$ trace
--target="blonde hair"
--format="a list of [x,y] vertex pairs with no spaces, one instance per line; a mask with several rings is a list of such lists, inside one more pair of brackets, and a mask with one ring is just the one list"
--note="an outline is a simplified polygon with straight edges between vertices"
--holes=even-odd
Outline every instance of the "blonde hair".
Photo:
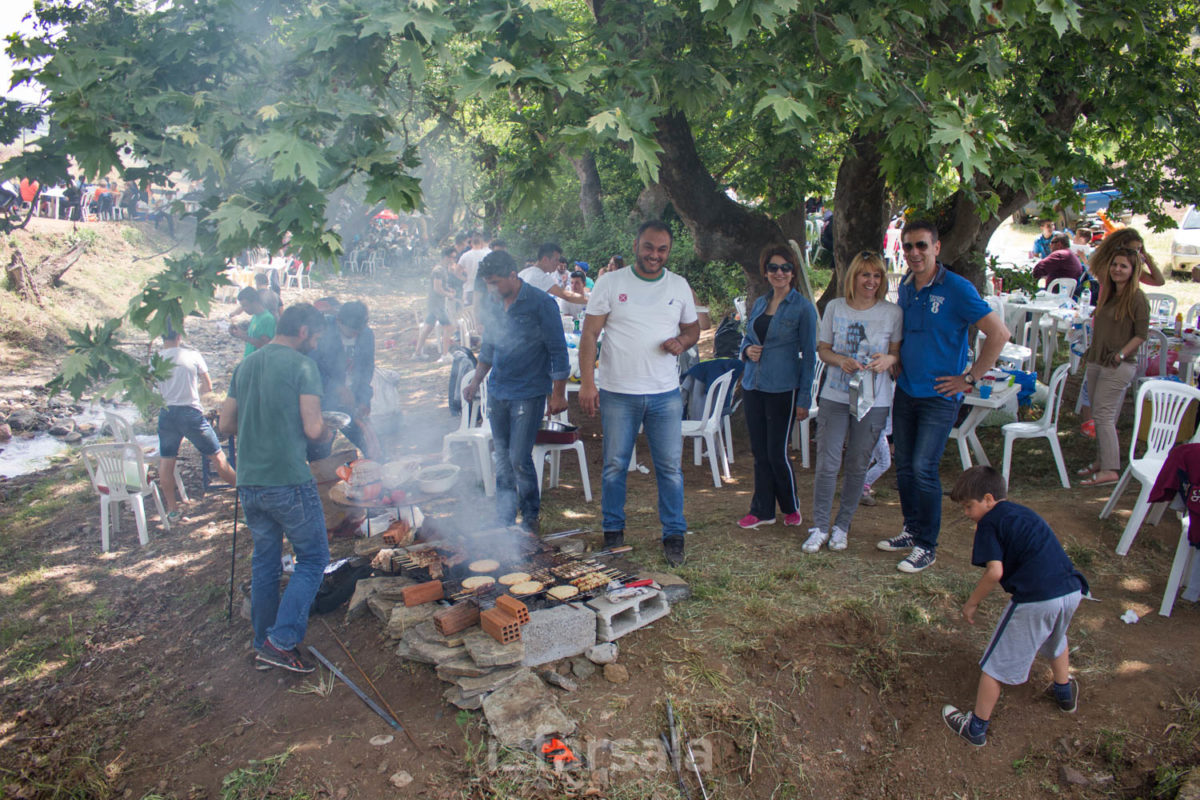
[[848,302],[855,300],[855,285],[858,274],[869,269],[879,272],[881,279],[875,293],[875,300],[886,300],[888,289],[887,270],[882,255],[875,251],[865,250],[857,254],[848,268],[843,281],[843,295]]

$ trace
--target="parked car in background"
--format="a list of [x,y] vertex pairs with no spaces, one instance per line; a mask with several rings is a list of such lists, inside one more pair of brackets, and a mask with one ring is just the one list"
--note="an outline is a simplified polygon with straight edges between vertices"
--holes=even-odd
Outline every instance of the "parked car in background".
[[1173,271],[1188,272],[1200,266],[1200,212],[1195,205],[1188,207],[1178,227],[1173,233],[1171,244],[1171,267]]
[[1014,214],[1017,223],[1024,224],[1041,219],[1053,219],[1056,225],[1063,229],[1074,228],[1079,224],[1096,216],[1097,212],[1105,209],[1111,218],[1116,218],[1121,194],[1117,188],[1108,186],[1090,189],[1086,183],[1076,182],[1072,188],[1079,197],[1082,204],[1082,209],[1059,204],[1052,205],[1032,200]]

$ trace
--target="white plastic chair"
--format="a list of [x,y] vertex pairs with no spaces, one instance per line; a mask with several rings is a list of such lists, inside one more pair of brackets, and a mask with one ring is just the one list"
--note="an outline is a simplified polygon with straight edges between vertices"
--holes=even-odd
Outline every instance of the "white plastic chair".
[[1072,278],[1058,278],[1048,283],[1047,290],[1050,295],[1056,297],[1069,298],[1072,296],[1077,285],[1077,280]]
[[694,438],[694,463],[698,466],[702,461],[702,442],[706,447],[715,487],[720,489],[722,474],[726,480],[730,479],[727,456],[723,440],[723,420],[726,397],[733,379],[733,372],[729,371],[723,374],[712,382],[707,388],[702,418],[698,420],[683,420],[682,425],[682,436]]
[[819,411],[819,391],[826,366],[825,362],[817,359],[814,369],[813,380],[811,388],[811,400],[808,416],[795,425],[792,435],[792,449],[800,449],[802,468],[810,468],[810,442],[811,424],[816,418]]
[[1156,319],[1162,319],[1173,321],[1176,313],[1177,304],[1177,300],[1173,295],[1162,293],[1146,293],[1146,297],[1149,303],[1150,317],[1152,322]]
[[[1148,380],[1154,380],[1167,376],[1169,343],[1165,334],[1161,330],[1149,329],[1146,341],[1137,349],[1136,356],[1135,385],[1140,385]],[[1148,375],[1150,359],[1157,356],[1157,373],[1153,375]]]
[[[1013,368],[1028,371],[1032,370],[1032,350],[1027,346],[1009,340],[1004,346],[997,359],[998,364],[1005,364]],[[1000,298],[995,296],[984,297],[986,303],[1002,320],[1006,319],[1007,304]],[[977,360],[987,336],[980,330],[976,335],[974,356]]]
[[1181,517],[1181,533],[1159,611],[1160,615],[1170,617],[1178,593],[1181,588],[1191,588],[1192,592],[1185,592],[1184,599],[1194,599],[1188,596],[1198,594],[1195,587],[1200,580],[1197,570],[1200,566],[1200,562],[1195,559],[1196,549],[1191,546],[1189,540],[1190,516],[1185,512]]
[[[1135,417],[1129,452],[1129,463],[1099,516],[1102,520],[1109,517],[1132,478],[1136,478],[1142,486],[1128,522],[1116,548],[1117,555],[1126,555],[1141,525],[1150,509],[1149,498],[1153,485],[1169,452],[1176,442],[1182,420],[1191,402],[1200,403],[1200,390],[1174,381],[1152,380],[1144,383],[1139,387],[1135,401]],[[1139,458],[1134,458],[1143,416],[1143,406],[1149,401],[1149,424],[1146,436],[1146,452]]]
[[149,541],[143,497],[153,495],[163,526],[169,531],[170,527],[156,483],[148,478],[142,450],[136,443],[122,442],[121,443],[88,445],[81,448],[82,457],[90,479],[100,499],[101,520],[100,524],[102,550],[107,553],[110,548],[110,525],[113,533],[120,532],[120,503],[128,501],[135,517],[140,544],[146,546]]
[[[585,449],[581,438],[569,444],[548,444],[538,443],[534,445],[533,460],[540,494],[543,483],[544,464],[548,455],[551,464],[549,488],[556,488],[559,484],[561,454],[566,451],[573,451],[577,454],[586,503],[593,501]],[[567,423],[569,419],[565,410],[552,418],[557,421]]]
[[[108,425],[115,441],[121,443],[136,443],[136,438],[132,423],[122,416],[114,412],[105,410],[104,414]],[[184,504],[190,502],[183,480],[178,459],[176,459],[173,472],[174,472],[175,483],[180,499]],[[146,463],[158,464],[161,460],[161,456],[156,448],[143,448],[142,452]]]
[[[442,462],[448,462],[451,458],[451,444],[466,444],[472,448],[484,487],[486,496],[494,496],[496,491],[495,472],[491,455],[492,433],[486,411],[487,407],[487,383],[485,380],[480,386],[477,402],[473,403],[462,402],[459,428],[443,437]],[[463,390],[474,378],[475,370],[469,370],[462,376],[458,389],[460,398]]]
[[311,287],[311,281],[309,275],[310,269],[310,265],[297,259],[292,265],[284,270],[285,279],[284,288],[289,288],[294,285],[300,289]]
[[1007,485],[1009,481],[1013,442],[1017,439],[1046,438],[1049,443],[1059,474],[1063,488],[1071,488],[1058,438],[1058,419],[1061,408],[1063,394],[1070,368],[1067,363],[1058,367],[1052,375],[1048,390],[1045,411],[1039,420],[1032,422],[1014,422],[1005,424],[1002,428],[1004,436],[1004,448],[1002,466],[1002,474]]
[[1189,307],[1185,314],[1184,322],[1186,327],[1194,328],[1200,318],[1200,303],[1195,303]]

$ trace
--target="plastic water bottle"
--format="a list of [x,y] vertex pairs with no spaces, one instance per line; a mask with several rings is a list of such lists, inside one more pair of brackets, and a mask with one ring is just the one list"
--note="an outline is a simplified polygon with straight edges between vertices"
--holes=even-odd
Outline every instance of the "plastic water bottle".
[[1083,290],[1080,296],[1080,306],[1085,307],[1090,306],[1092,301],[1091,289],[1089,283]]

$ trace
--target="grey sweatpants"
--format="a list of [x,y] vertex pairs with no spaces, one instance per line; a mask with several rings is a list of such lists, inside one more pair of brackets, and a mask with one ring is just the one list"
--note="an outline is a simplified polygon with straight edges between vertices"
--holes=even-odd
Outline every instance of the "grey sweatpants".
[[890,407],[875,407],[860,421],[851,416],[849,404],[835,402],[822,398],[819,402],[816,464],[814,482],[813,525],[825,533],[831,533],[830,520],[838,473],[845,464],[840,505],[835,524],[847,533],[862,496],[865,476],[873,450],[886,424],[890,411]]

